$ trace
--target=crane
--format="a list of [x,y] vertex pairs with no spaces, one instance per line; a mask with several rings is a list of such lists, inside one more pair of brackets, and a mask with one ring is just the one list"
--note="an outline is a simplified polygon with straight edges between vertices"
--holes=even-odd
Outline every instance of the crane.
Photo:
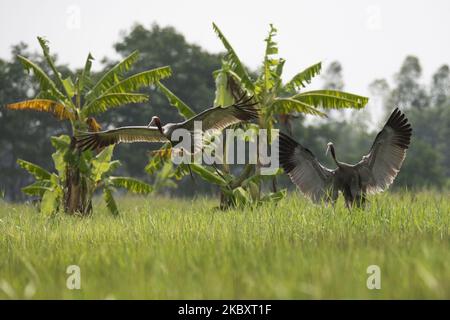
[[175,141],[171,141],[172,133],[177,129],[185,129],[192,133],[195,129],[194,122],[199,120],[202,124],[202,129],[204,133],[219,132],[231,125],[258,118],[259,112],[255,102],[251,102],[254,97],[245,98],[245,94],[233,104],[226,107],[219,106],[210,108],[182,122],[174,123],[168,123],[163,126],[158,116],[153,116],[150,123],[146,126],[127,126],[109,130],[96,132],[87,132],[76,135],[76,146],[82,151],[102,148],[113,144],[124,143],[145,142],[149,143],[162,142],[162,143],[169,142],[173,145]]
[[336,151],[332,142],[328,142],[326,154],[329,150],[337,168],[333,170],[325,167],[317,159],[311,151],[285,134],[280,133],[279,150],[279,156],[280,164],[291,180],[300,190],[305,195],[315,203],[326,202],[335,203],[340,192],[343,194],[347,208],[355,205],[364,207],[367,195],[381,192],[387,189],[393,182],[400,170],[410,143],[412,132],[412,128],[405,115],[397,107],[392,113],[383,128],[376,137],[368,154],[362,157],[361,161],[355,164],[348,164],[337,160]]

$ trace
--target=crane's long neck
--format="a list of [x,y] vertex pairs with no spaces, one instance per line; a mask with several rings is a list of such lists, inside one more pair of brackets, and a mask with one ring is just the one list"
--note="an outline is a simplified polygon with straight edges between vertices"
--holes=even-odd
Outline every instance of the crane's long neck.
[[330,147],[330,151],[333,159],[337,166],[340,166],[340,164],[337,160],[336,158],[335,149],[333,144],[331,144]]

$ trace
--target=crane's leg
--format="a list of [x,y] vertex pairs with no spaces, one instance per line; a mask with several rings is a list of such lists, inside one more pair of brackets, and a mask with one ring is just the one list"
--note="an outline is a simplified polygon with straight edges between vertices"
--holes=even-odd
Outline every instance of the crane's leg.
[[351,208],[354,202],[355,198],[353,197],[349,186],[345,186],[343,190],[344,200],[345,198],[345,204],[348,210],[351,212]]

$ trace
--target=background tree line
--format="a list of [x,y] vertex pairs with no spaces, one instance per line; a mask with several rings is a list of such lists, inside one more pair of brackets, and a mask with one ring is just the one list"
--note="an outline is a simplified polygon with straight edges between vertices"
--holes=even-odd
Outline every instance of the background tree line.
[[[396,182],[396,187],[420,188],[425,187],[449,187],[450,171],[450,152],[447,142],[450,132],[450,71],[447,65],[441,66],[433,75],[428,86],[420,81],[422,71],[418,58],[408,55],[394,77],[394,83],[391,87],[385,79],[377,79],[370,85],[371,99],[380,102],[387,117],[396,105],[406,111],[414,129],[412,145],[403,168]],[[48,157],[52,148],[48,138],[66,131],[65,123],[52,121],[48,116],[34,112],[16,112],[6,109],[4,105],[35,95],[37,88],[24,71],[17,55],[30,57],[45,69],[42,56],[29,52],[25,44],[21,43],[12,47],[10,61],[0,60],[0,192],[9,200],[21,200],[24,196],[20,189],[30,182],[30,177],[15,163],[18,158],[30,160],[51,171],[52,161]],[[212,104],[214,98],[215,86],[212,72],[220,68],[222,55],[209,53],[198,46],[188,43],[183,36],[171,27],[160,28],[157,24],[148,29],[141,25],[136,25],[113,46],[120,56],[125,57],[135,50],[139,50],[141,58],[135,65],[134,73],[170,64],[174,75],[165,81],[169,88],[197,112]],[[300,115],[293,115],[287,122],[280,118],[280,128],[291,132],[300,141],[312,149],[320,161],[332,166],[324,154],[324,147],[329,140],[333,140],[339,149],[343,161],[355,162],[368,151],[376,133],[368,127],[369,115],[367,110],[349,112],[332,110],[328,119],[312,122]],[[169,107],[166,99],[155,88],[145,91],[151,95],[150,103],[133,105],[106,113],[97,119],[104,129],[124,125],[146,125],[153,115],[158,114],[163,122],[180,121],[181,117]],[[120,145],[115,151],[114,157],[120,159],[123,164],[119,173],[146,180],[150,179],[144,170],[148,160],[149,145],[137,144],[133,145]],[[201,193],[216,192],[200,180],[184,178],[176,189],[166,191],[183,197]],[[339,62],[332,62],[322,76],[324,88],[342,90],[344,86],[343,69]],[[104,59],[100,62],[106,68],[116,62]],[[58,65],[62,73],[70,71],[63,65]],[[280,181],[284,186],[291,186],[285,181]]]

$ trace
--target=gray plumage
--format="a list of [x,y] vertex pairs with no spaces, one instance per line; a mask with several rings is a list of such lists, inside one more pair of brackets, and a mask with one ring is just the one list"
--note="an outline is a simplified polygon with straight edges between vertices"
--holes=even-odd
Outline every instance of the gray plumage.
[[259,117],[259,110],[255,107],[256,103],[251,102],[253,96],[244,100],[244,96],[234,104],[226,107],[216,107],[210,108],[187,120],[177,123],[168,123],[162,127],[158,117],[153,117],[148,126],[129,126],[103,131],[78,134],[75,139],[77,147],[81,150],[93,150],[114,144],[123,143],[146,142],[171,142],[172,133],[177,129],[185,129],[192,133],[194,130],[194,121],[202,121],[202,129],[204,133],[211,133],[220,131],[231,125],[244,121],[248,121]]
[[411,139],[412,129],[406,117],[397,107],[392,113],[382,130],[378,133],[368,154],[362,157],[361,161],[356,164],[349,164],[337,161],[333,143],[327,144],[337,168],[332,170],[321,165],[312,152],[285,134],[280,134],[279,156],[281,165],[294,184],[298,186],[302,193],[317,203],[322,201],[334,203],[338,197],[339,191],[343,194],[347,208],[354,204],[359,206],[364,205],[367,195],[384,191],[392,184],[400,169],[405,158]]

